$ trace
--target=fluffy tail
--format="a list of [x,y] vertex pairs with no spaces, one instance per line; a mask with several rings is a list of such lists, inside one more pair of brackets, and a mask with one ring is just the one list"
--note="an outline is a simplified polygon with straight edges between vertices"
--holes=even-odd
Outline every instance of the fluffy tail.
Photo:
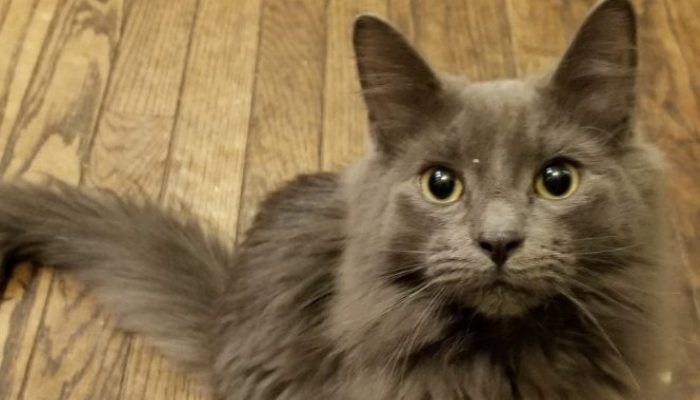
[[228,254],[224,247],[207,236],[193,220],[181,221],[164,213],[153,204],[137,205],[122,200],[111,194],[90,195],[62,184],[50,189],[24,184],[0,184],[0,291],[7,284],[12,266],[19,261],[28,260],[69,270],[96,292],[98,299],[116,313],[120,326],[128,330],[145,335],[162,351],[196,372],[205,373],[213,358],[212,346],[216,322],[217,300],[224,289]]

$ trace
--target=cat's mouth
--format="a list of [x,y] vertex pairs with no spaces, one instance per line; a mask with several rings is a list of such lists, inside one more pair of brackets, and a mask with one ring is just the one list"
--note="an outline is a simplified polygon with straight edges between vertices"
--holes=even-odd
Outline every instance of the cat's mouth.
[[489,317],[506,318],[517,317],[526,313],[531,309],[538,306],[544,302],[546,298],[543,293],[531,289],[527,287],[506,275],[495,275],[495,274],[483,280],[478,288],[472,288],[468,291],[463,291],[463,300],[467,306],[473,308],[482,314]]

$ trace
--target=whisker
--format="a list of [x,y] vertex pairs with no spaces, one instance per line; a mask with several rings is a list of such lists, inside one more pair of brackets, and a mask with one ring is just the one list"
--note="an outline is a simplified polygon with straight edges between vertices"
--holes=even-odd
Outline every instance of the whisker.
[[568,252],[564,254],[576,256],[594,254],[599,254],[616,253],[632,249],[639,248],[642,244],[631,245],[604,249],[594,251],[580,252]]
[[588,308],[574,296],[565,290],[560,290],[559,293],[572,303],[595,328],[599,333],[600,336],[615,353],[619,361],[625,369],[627,374],[632,380],[637,390],[641,389],[641,386],[629,365],[626,362],[622,353],[598,320]]
[[597,240],[606,241],[610,239],[621,239],[619,236],[615,235],[606,235],[602,236],[594,236],[577,238],[567,239],[565,243],[575,243],[587,241],[593,241]]
[[401,372],[405,371],[408,360],[407,354],[402,354],[405,352],[410,352],[415,345],[416,341],[429,317],[434,311],[434,306],[442,294],[443,289],[440,289],[437,294],[432,297],[422,314],[420,315],[413,335],[410,341],[406,342],[406,345],[403,350],[398,351],[397,354],[402,355],[404,360],[401,368]]
[[434,254],[435,252],[436,251],[420,250],[410,249],[388,248],[384,248],[382,249],[378,249],[377,251],[381,253],[400,254]]

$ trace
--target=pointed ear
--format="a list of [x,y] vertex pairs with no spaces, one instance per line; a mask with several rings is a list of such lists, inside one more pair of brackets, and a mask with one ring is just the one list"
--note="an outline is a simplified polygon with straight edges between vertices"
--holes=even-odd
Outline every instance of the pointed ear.
[[420,55],[394,27],[376,16],[364,14],[357,17],[354,24],[353,40],[359,77],[365,102],[368,109],[373,138],[380,150],[390,153],[404,139],[414,133],[438,105],[442,86],[441,81]]
[[636,44],[636,24],[634,11],[628,0],[605,0],[598,4],[589,15],[578,32],[552,77],[550,86],[559,105],[577,121],[584,126],[592,127],[615,135],[612,139],[620,140],[631,135],[634,104],[637,57]]

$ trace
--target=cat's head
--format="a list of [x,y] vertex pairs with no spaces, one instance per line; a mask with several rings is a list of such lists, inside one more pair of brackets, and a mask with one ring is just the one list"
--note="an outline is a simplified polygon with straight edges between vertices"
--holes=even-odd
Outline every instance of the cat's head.
[[553,72],[542,78],[473,83],[437,74],[395,28],[375,16],[364,15],[355,20],[354,39],[360,80],[369,113],[373,150],[367,159],[348,172],[348,195],[350,207],[350,245],[341,291],[354,298],[345,305],[357,304],[355,319],[371,319],[374,312],[389,319],[391,304],[412,302],[402,321],[415,328],[422,309],[449,302],[491,318],[518,318],[556,298],[574,296],[582,291],[602,291],[612,276],[623,276],[633,259],[643,253],[654,212],[659,163],[655,155],[633,132],[634,92],[637,62],[635,16],[627,0],[608,0],[592,11]]

